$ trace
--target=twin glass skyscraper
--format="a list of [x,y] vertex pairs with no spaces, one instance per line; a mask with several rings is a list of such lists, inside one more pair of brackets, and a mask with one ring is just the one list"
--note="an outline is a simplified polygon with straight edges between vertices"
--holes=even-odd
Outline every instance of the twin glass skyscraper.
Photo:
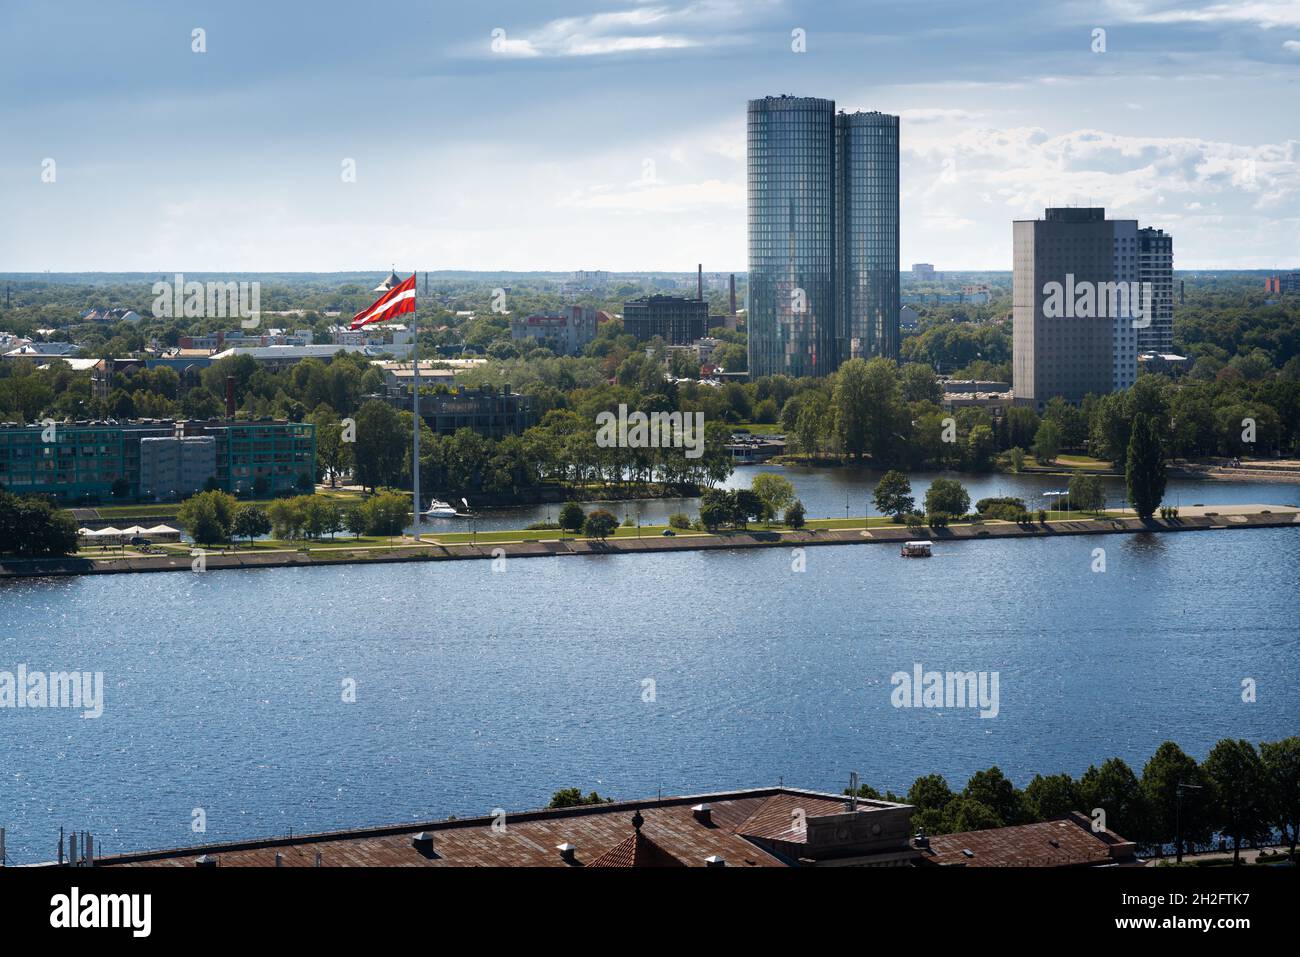
[[749,367],[752,378],[765,375],[820,376],[831,374],[848,358],[877,356],[897,358],[899,335],[899,118],[881,113],[836,113],[833,100],[784,96],[753,100],[748,103]]

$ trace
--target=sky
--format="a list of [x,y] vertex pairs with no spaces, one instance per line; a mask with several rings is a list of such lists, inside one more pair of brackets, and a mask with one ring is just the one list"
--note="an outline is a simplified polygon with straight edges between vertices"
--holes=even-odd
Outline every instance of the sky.
[[323,271],[367,269],[671,270],[743,271],[746,267],[745,101],[785,93],[834,99],[840,109],[897,112],[901,119],[901,265],[928,261],[940,269],[1011,269],[1011,220],[1039,216],[1046,205],[1091,205],[1173,232],[1177,269],[1297,267],[1300,259],[1300,0],[1043,2],[780,0],[461,0],[280,3],[243,0],[0,0],[0,271]]

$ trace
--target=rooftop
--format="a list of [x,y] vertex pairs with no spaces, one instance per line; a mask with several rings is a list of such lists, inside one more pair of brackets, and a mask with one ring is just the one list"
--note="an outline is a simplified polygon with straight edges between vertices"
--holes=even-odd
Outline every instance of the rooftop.
[[195,866],[203,856],[221,866],[275,866],[311,866],[335,866],[690,866],[775,867],[824,862],[909,862],[918,855],[908,842],[909,806],[782,787],[775,787],[660,799],[540,810],[494,817],[436,821],[100,857],[96,866]]
[[928,850],[923,851],[922,861],[929,864],[976,867],[1071,867],[1094,866],[1135,862],[1135,844],[1106,829],[1092,831],[1092,820],[1077,811],[1065,817],[1039,823],[930,837]]

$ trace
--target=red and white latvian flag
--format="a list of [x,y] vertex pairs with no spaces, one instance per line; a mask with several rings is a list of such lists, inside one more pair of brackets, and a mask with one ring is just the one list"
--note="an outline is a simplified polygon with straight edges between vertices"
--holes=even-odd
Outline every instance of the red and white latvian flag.
[[389,321],[397,316],[416,311],[416,277],[414,273],[409,278],[387,292],[371,306],[354,316],[349,328],[354,330],[369,324]]

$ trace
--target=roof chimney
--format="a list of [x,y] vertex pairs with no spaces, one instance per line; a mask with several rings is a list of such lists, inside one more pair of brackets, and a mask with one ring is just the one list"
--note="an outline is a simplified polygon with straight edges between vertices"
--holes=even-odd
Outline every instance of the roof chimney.
[[711,824],[711,807],[706,803],[702,803],[692,807],[691,810],[695,820],[703,824],[707,825]]
[[195,866],[201,868],[214,868],[218,866],[218,859],[215,855],[204,854],[195,860]]
[[561,859],[567,864],[571,865],[576,864],[576,846],[571,843],[565,842],[555,848],[560,852]]
[[725,859],[718,855],[711,855],[705,859],[705,867],[725,867]]

